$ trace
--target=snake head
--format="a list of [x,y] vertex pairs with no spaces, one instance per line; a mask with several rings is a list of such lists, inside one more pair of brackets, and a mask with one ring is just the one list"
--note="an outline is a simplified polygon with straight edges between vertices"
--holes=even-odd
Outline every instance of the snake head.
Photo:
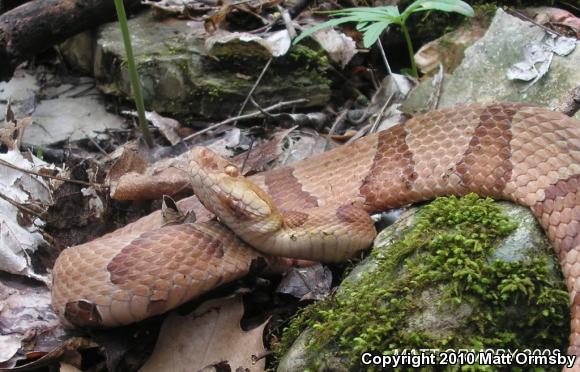
[[192,187],[196,195],[204,205],[208,209],[235,231],[237,226],[259,223],[263,224],[273,216],[278,214],[269,195],[253,183],[244,177],[236,166],[207,148],[197,147],[191,150],[188,165]]

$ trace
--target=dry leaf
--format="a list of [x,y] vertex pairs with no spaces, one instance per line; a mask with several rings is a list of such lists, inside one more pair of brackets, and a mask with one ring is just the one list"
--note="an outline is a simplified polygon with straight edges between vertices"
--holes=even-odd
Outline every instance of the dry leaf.
[[22,138],[25,128],[29,126],[32,122],[32,117],[26,117],[18,120],[16,119],[12,110],[10,100],[6,107],[5,122],[4,127],[0,129],[0,145],[4,146],[9,150],[18,149],[19,144],[22,142]]
[[261,359],[254,363],[251,358],[261,354],[265,351],[263,343],[263,331],[266,323],[250,331],[243,331],[240,327],[240,321],[243,315],[243,305],[240,296],[205,301],[194,313],[185,316],[181,316],[174,313],[167,318],[162,326],[157,344],[150,358],[139,371],[148,372],[168,370],[175,371],[198,371],[210,366],[219,364],[232,371],[263,371],[265,367],[265,360]]
[[327,267],[319,263],[305,268],[293,268],[289,270],[280,283],[275,292],[289,294],[302,300],[320,300],[326,297],[330,292],[332,281],[332,273]]
[[248,151],[245,152],[238,155],[232,159],[232,163],[236,164],[242,171],[242,174],[256,173],[265,169],[266,165],[278,158],[283,152],[284,141],[287,137],[295,128],[290,128],[290,129],[277,132],[271,140],[254,147]]
[[64,355],[74,353],[80,349],[96,348],[98,345],[87,338],[77,337],[71,337],[62,342],[60,342],[58,346],[52,348],[46,352],[29,352],[25,355],[30,359],[36,359],[29,363],[17,366],[18,367],[7,367],[2,370],[9,371],[37,371],[42,367],[46,366],[61,358]]
[[30,281],[14,276],[5,276],[0,284],[0,320],[3,335],[0,336],[0,362],[3,367],[13,367],[18,361],[26,359],[30,351],[30,345],[34,346],[33,351],[45,353],[61,343],[65,333],[58,319],[51,306],[50,290],[44,285],[31,285]]
[[158,128],[163,135],[173,146],[180,142],[182,140],[178,134],[179,129],[181,128],[181,124],[177,120],[170,118],[164,117],[153,111],[154,112],[146,112],[146,119],[150,121],[154,126]]
[[[0,270],[19,275],[24,275],[45,282],[50,281],[46,275],[36,273],[32,267],[31,256],[36,250],[39,245],[45,243],[42,236],[37,229],[45,223],[36,217],[29,225],[23,226],[19,223],[19,216],[21,212],[18,207],[30,204],[46,207],[52,203],[52,193],[49,185],[41,177],[37,177],[9,167],[4,164],[0,164],[0,218]],[[37,158],[31,155],[31,161],[24,158],[20,152],[13,150],[0,155],[0,161],[10,164],[19,168],[35,171],[40,168],[49,166]]]
[[[158,199],[165,195],[173,196],[190,189],[189,182],[189,176],[185,170],[189,153],[187,152],[176,157],[155,162],[141,172],[131,172],[121,175],[116,182],[111,182],[111,197],[116,200],[135,200]],[[257,170],[262,170],[265,164],[270,162],[279,156],[282,152],[282,144],[289,131],[284,131],[274,136],[272,140],[254,147],[244,167],[244,174]],[[236,147],[240,141],[240,129],[234,128],[219,140],[214,140],[206,146],[225,158],[230,158],[233,152],[227,147]],[[248,153],[243,153],[235,157],[232,161],[239,166],[243,165]]]
[[147,161],[138,153],[138,145],[135,143],[128,143],[118,149],[110,156],[117,159],[108,172],[105,182],[113,188],[115,183],[124,175],[131,172],[142,173],[147,169]]
[[325,50],[333,61],[340,64],[343,69],[358,51],[356,47],[356,42],[350,37],[341,32],[336,31],[332,27],[315,32],[312,36],[317,43]]
[[242,55],[247,55],[252,54],[255,59],[261,56],[265,58],[282,56],[288,51],[291,45],[291,40],[287,30],[282,30],[272,33],[266,34],[262,37],[251,33],[235,32],[232,33],[222,30],[205,39],[205,48],[208,53],[216,58],[231,56],[233,48]]

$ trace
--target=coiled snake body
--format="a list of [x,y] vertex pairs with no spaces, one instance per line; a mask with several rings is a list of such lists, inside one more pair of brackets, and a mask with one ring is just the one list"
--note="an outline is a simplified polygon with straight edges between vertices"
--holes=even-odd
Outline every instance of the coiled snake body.
[[265,252],[284,256],[325,261],[338,261],[368,247],[375,234],[367,214],[451,194],[461,195],[471,192],[484,196],[508,200],[530,207],[547,234],[560,261],[570,296],[572,327],[569,353],[580,355],[580,246],[580,122],[557,112],[522,104],[496,103],[487,105],[473,104],[427,113],[384,131],[290,166],[263,173],[246,179],[238,175],[236,168],[202,148],[192,152],[190,166],[194,191],[202,200],[231,230],[203,216],[210,216],[194,197],[180,202],[181,209],[194,211],[202,217],[195,223],[160,227],[162,223],[160,213],[155,213],[94,241],[64,250],[54,266],[53,307],[64,323],[79,326],[114,326],[131,323],[164,312],[221,284],[245,275],[258,255],[244,241]]

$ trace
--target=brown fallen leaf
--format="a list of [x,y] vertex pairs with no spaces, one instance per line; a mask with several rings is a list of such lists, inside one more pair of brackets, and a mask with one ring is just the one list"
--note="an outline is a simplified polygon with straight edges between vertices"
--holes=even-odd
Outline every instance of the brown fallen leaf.
[[318,263],[307,267],[290,269],[284,277],[275,292],[289,294],[301,300],[320,300],[324,298],[330,293],[332,281],[332,273],[327,267]]
[[[142,171],[133,171],[120,175],[117,180],[111,177],[111,197],[116,200],[135,200],[158,199],[165,195],[173,196],[190,189],[188,176],[185,171],[188,154],[187,152],[177,157],[158,161],[150,165]],[[262,171],[266,165],[281,155],[284,142],[290,131],[284,130],[275,135],[271,140],[254,147],[250,152],[249,157],[247,152],[237,156],[231,161],[241,168],[243,167],[243,173],[246,174],[257,171]],[[225,148],[232,144],[232,138],[228,140],[213,142],[208,146],[221,155],[227,155]],[[225,149],[220,150],[221,145]]]
[[245,331],[240,328],[240,323],[243,313],[243,306],[240,295],[207,301],[191,314],[183,316],[173,313],[164,322],[155,348],[150,358],[140,370],[142,372],[149,372],[166,370],[177,371],[198,371],[208,367],[219,365],[232,371],[263,371],[265,367],[265,359],[252,362],[252,356],[261,355],[265,350],[262,337],[266,322],[253,330]]
[[244,175],[257,172],[264,170],[265,166],[280,156],[283,152],[284,139],[295,129],[295,127],[287,130],[283,130],[275,134],[271,140],[254,147],[248,151],[238,155],[232,159],[232,162],[239,167]]
[[180,142],[181,138],[178,133],[181,126],[180,122],[172,118],[165,117],[158,114],[158,113],[154,111],[152,112],[147,112],[146,117],[154,126],[158,128],[163,135],[173,146]]
[[126,143],[121,149],[119,155],[112,154],[116,156],[116,160],[109,170],[105,180],[106,184],[113,185],[124,175],[131,172],[142,173],[147,169],[147,161],[143,156],[139,154],[138,145],[135,143]]
[[8,150],[13,150],[18,148],[22,141],[22,138],[25,128],[29,126],[32,122],[32,117],[27,117],[19,119],[16,119],[12,110],[10,100],[6,106],[5,121],[3,128],[0,128],[0,146],[4,146]]
[[67,339],[58,346],[47,352],[31,352],[26,354],[29,359],[35,359],[34,361],[15,367],[8,367],[0,369],[3,371],[38,371],[40,368],[48,365],[59,359],[71,359],[70,354],[76,354],[77,350],[84,349],[95,348],[99,346],[88,338],[78,337],[72,337]]

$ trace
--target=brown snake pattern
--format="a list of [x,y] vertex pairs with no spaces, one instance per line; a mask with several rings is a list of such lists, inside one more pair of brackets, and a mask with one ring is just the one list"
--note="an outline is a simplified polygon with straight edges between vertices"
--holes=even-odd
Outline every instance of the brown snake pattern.
[[[508,200],[530,207],[546,232],[560,261],[570,296],[572,324],[569,353],[580,355],[580,268],[580,122],[559,113],[522,104],[497,103],[488,105],[472,104],[421,115],[390,129],[290,166],[254,176],[250,179],[269,194],[280,210],[308,212],[308,208],[358,202],[369,212],[375,212],[445,195],[473,193]],[[196,223],[161,227],[161,216],[157,212],[92,242],[67,249],[58,258],[53,271],[53,307],[65,323],[80,326],[114,326],[135,322],[170,309],[219,285],[245,275],[254,259],[261,257],[226,228],[213,221],[194,197],[179,202],[182,209],[195,211],[200,217]],[[300,223],[301,215],[292,213],[294,223]]]

